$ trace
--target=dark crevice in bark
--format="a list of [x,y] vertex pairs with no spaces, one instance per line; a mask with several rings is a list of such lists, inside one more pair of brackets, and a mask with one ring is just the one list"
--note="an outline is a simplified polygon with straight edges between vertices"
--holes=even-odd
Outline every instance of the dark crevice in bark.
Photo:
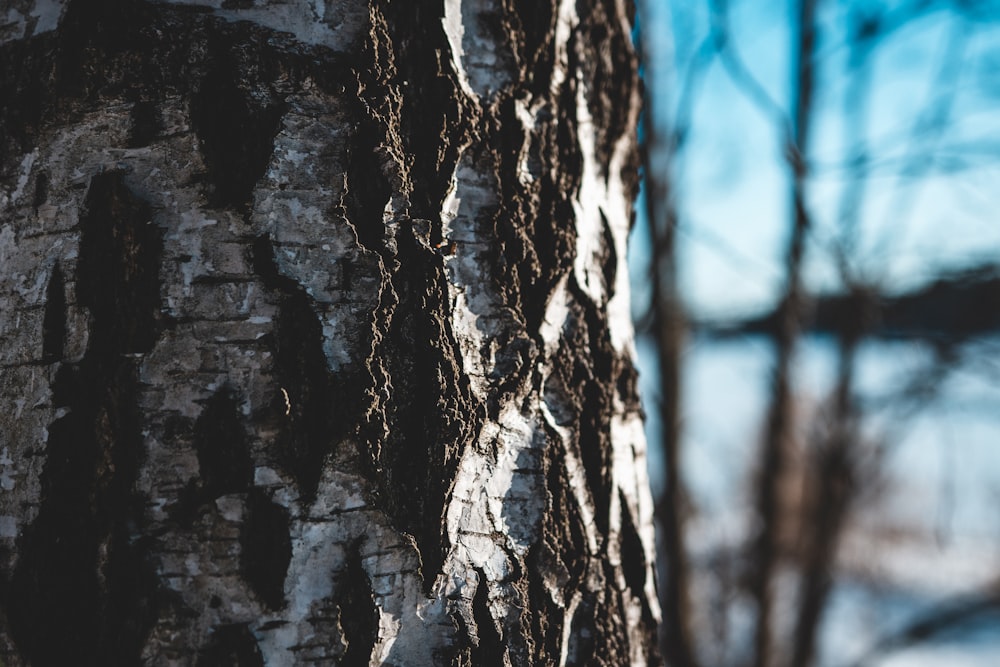
[[479,580],[472,602],[473,618],[476,624],[476,630],[477,640],[471,652],[471,664],[480,667],[502,667],[504,663],[503,657],[506,650],[505,642],[497,628],[489,607],[489,584],[484,571],[480,568],[475,568]]
[[[508,305],[521,314],[526,331],[537,332],[542,322],[549,297],[558,280],[572,268],[576,238],[574,226],[566,223],[575,217],[570,199],[574,193],[565,190],[554,124],[546,108],[539,112],[538,119],[544,130],[525,139],[513,97],[499,103],[497,123],[499,129],[492,139],[492,149],[498,161],[497,172],[500,184],[501,211],[496,219],[495,234],[498,239],[498,260],[495,264],[496,281],[507,286],[504,295]],[[522,171],[521,156],[526,150],[529,170],[539,176],[538,180],[525,184],[517,176]]]
[[[603,572],[603,589],[597,598],[594,613],[594,659],[593,664],[601,667],[629,663],[629,634],[626,629],[626,620],[621,592],[615,583],[615,574],[613,566],[605,560],[602,564]],[[647,631],[644,638],[646,646],[654,647],[656,640],[655,632],[651,635]],[[651,647],[650,663],[657,664],[655,652]]]
[[[572,47],[569,51],[569,68],[566,81],[560,89],[559,98],[559,117],[556,125],[553,142],[558,158],[559,169],[558,176],[558,186],[568,201],[579,193],[583,172],[583,157],[581,153],[577,131],[576,114],[576,89],[577,83],[575,77],[578,59]],[[563,220],[575,220],[574,212]]]
[[379,612],[369,577],[363,566],[359,549],[360,545],[355,544],[350,549],[346,559],[345,568],[339,577],[338,590],[338,602],[341,610],[340,621],[348,647],[340,662],[341,667],[367,667],[379,637]]
[[[582,162],[575,130],[575,75],[576,59],[571,50],[567,80],[549,105],[541,107],[537,113],[538,130],[529,138],[528,154],[538,171],[539,179],[526,187],[518,180],[519,156],[525,141],[512,99],[499,105],[498,127],[503,128],[498,139],[496,151],[500,160],[502,214],[497,229],[502,251],[498,280],[514,288],[508,291],[511,305],[521,312],[527,331],[537,332],[543,320],[549,297],[560,278],[572,269],[576,240],[572,199],[579,191],[582,172]],[[545,50],[537,55],[548,63],[555,58],[551,43],[545,41]],[[526,86],[533,91],[538,82],[528,81]]]
[[[382,355],[391,386],[387,412],[388,432],[381,449],[379,462],[380,483],[385,509],[398,528],[414,536],[420,552],[425,590],[429,592],[449,547],[443,528],[443,516],[459,461],[466,443],[473,441],[481,426],[482,415],[469,390],[467,378],[462,374],[457,347],[447,314],[449,302],[441,259],[412,228],[398,238],[400,268],[393,277],[392,284],[399,299],[392,316]],[[423,221],[410,221],[413,226]]]
[[222,625],[214,630],[208,643],[198,652],[197,667],[264,667],[263,657],[253,634],[245,624]]
[[609,425],[613,409],[613,385],[608,385],[601,379],[615,376],[616,357],[606,327],[606,318],[577,284],[574,276],[569,279],[569,291],[573,298],[571,316],[564,329],[565,337],[559,352],[558,364],[570,370],[571,375],[563,381],[566,387],[576,389],[574,411],[577,422],[575,430],[578,435],[581,456],[595,508],[595,521],[602,534],[607,534],[610,516],[611,470],[611,445]]
[[588,484],[595,507],[595,521],[600,531],[605,535],[608,528],[610,504],[608,498],[611,488],[610,470],[611,458],[608,435],[601,415],[607,417],[604,392],[601,387],[593,383],[588,383],[584,391],[585,398],[581,412],[579,438],[581,454]]
[[266,288],[279,292],[296,291],[301,288],[295,281],[281,274],[275,261],[273,245],[271,239],[266,235],[261,235],[252,239],[250,250],[250,259],[254,273],[258,276]]
[[641,414],[642,406],[638,388],[639,374],[630,357],[622,354],[618,359],[617,364],[619,371],[616,381],[617,397],[622,401],[625,414]]
[[615,280],[618,270],[618,259],[614,237],[609,223],[603,211],[601,211],[600,215],[602,223],[601,249],[601,254],[603,258],[602,265],[603,290],[607,301],[609,301],[615,296],[616,288]]
[[134,531],[142,522],[144,501],[133,489],[144,453],[140,411],[135,397],[140,389],[135,355],[149,351],[158,336],[159,282],[157,274],[162,246],[159,230],[150,223],[148,207],[128,191],[119,172],[107,172],[92,179],[80,225],[82,233],[76,279],[78,302],[89,309],[91,330],[87,350],[79,365],[59,368],[52,389],[55,405],[67,410],[49,426],[38,516],[19,538],[19,559],[4,603],[10,620],[11,635],[25,659],[37,667],[73,664],[139,665],[141,648],[157,614],[157,582],[147,558],[147,540]]
[[295,478],[305,502],[310,502],[315,497],[327,455],[332,452],[336,440],[344,431],[343,399],[335,396],[322,345],[323,339],[322,329],[304,293],[297,291],[286,295],[281,305],[274,337],[275,351],[275,368],[283,399],[287,395],[284,414],[287,424],[279,437],[281,454],[285,465]]
[[596,135],[595,146],[597,161],[603,177],[607,178],[615,143],[619,136],[619,129],[626,126],[632,105],[623,102],[636,87],[637,61],[631,45],[631,36],[623,30],[621,24],[610,19],[604,3],[594,3],[594,9],[579,14],[583,19],[579,28],[580,41],[588,45],[586,52],[589,56],[580,58],[580,64],[585,73],[583,78],[590,83],[586,89],[586,99]]
[[543,172],[539,141],[532,137],[525,138],[513,96],[500,101],[495,111],[498,130],[492,137],[492,157],[496,161],[494,170],[499,186],[498,197],[501,206],[493,219],[492,234],[496,240],[495,245],[496,260],[491,262],[492,281],[508,286],[502,293],[507,305],[519,315],[528,331],[535,331],[534,309],[530,314],[526,305],[529,298],[527,291],[542,275],[542,267],[527,229],[538,213],[540,205],[537,188],[525,186],[517,177],[521,153],[527,151],[529,168],[532,174],[539,174]]
[[364,248],[378,252],[384,252],[385,238],[384,210],[392,194],[392,187],[387,178],[382,164],[383,156],[379,148],[381,137],[371,120],[360,123],[351,139],[348,157],[348,170],[346,176],[346,192],[344,203],[348,219],[353,223],[360,243]]
[[[539,331],[544,318],[549,296],[560,277],[570,270],[575,252],[574,247],[576,240],[575,231],[557,221],[570,219],[572,208],[569,200],[553,201],[546,207],[546,194],[556,194],[544,192],[550,187],[543,187],[543,205],[535,219],[530,222],[525,234],[531,245],[529,256],[549,258],[546,262],[538,262],[538,269],[525,271],[520,282],[521,306],[527,329],[531,331]],[[558,258],[554,263],[550,258]]]
[[554,51],[555,15],[552,4],[535,0],[505,0],[507,18],[511,25],[510,34],[514,41],[513,49],[527,87],[535,94],[542,94],[549,90],[555,55]]
[[[545,544],[531,549],[527,557],[527,567],[528,573],[527,590],[528,610],[523,614],[522,627],[522,634],[530,640],[531,653],[530,664],[551,664],[552,657],[560,655],[565,618],[565,612],[562,606],[553,600],[544,580],[544,572],[551,574],[554,570],[565,569],[558,555],[551,550],[553,545]],[[567,593],[571,585],[567,587]]]
[[567,654],[567,667],[584,667],[592,664],[595,648],[595,614],[597,593],[591,592],[585,592],[574,613],[571,622],[570,639]]
[[[590,557],[584,519],[579,504],[573,494],[568,476],[563,464],[566,454],[562,446],[552,448],[550,456],[554,459],[548,466],[546,485],[548,489],[549,507],[543,520],[543,540],[549,552],[559,559],[557,567],[565,570],[570,582],[575,585],[582,581]],[[553,434],[554,442],[559,442],[557,435]]]
[[[441,57],[452,50],[442,27],[443,9],[442,2],[412,2],[381,3],[386,33],[390,39],[393,64],[397,71],[393,83],[399,84],[402,91],[397,122],[402,149],[411,161],[408,172],[412,186],[410,216],[437,221],[462,147],[467,136],[474,132],[474,111],[467,107],[449,58]],[[421,32],[412,30],[415,25],[425,26]]]
[[47,288],[43,319],[42,345],[44,363],[51,363],[62,359],[66,335],[66,308],[65,281],[60,267],[57,263],[53,268]]
[[[645,554],[641,540],[630,512],[624,494],[619,491],[621,510],[621,549],[622,569],[627,586],[635,597],[645,602],[644,589],[646,581],[647,565]],[[644,602],[643,607],[643,620],[648,624],[653,624],[652,610]]]
[[285,606],[284,584],[292,554],[289,513],[285,508],[275,503],[260,489],[253,488],[248,495],[246,502],[246,515],[240,531],[240,572],[257,596],[271,609],[279,609]]
[[455,643],[446,651],[442,652],[437,656],[439,664],[446,664],[450,667],[473,667],[474,663],[472,658],[473,642],[472,632],[461,613],[457,613],[453,611],[450,615],[456,631],[455,636]]
[[252,243],[251,256],[254,270],[266,287],[276,293],[280,304],[276,327],[269,339],[274,351],[274,372],[279,385],[275,390],[274,401],[282,428],[278,437],[278,456],[282,464],[294,477],[304,502],[309,503],[315,498],[327,457],[344,437],[356,428],[358,392],[354,391],[349,373],[334,374],[329,369],[323,349],[323,331],[305,288],[280,272],[275,261],[273,245],[267,236],[259,236]]
[[259,87],[252,89],[241,81],[241,67],[224,53],[217,53],[209,64],[209,69],[191,100],[190,118],[194,130],[198,138],[208,171],[208,180],[212,187],[209,197],[210,205],[226,208],[243,208],[249,203],[255,183],[265,172],[274,148],[274,138],[279,131],[286,105],[269,91]]
[[[548,664],[561,652],[565,624],[571,620],[566,617],[566,606],[584,584],[589,551],[584,529],[584,520],[572,491],[563,461],[567,457],[558,433],[548,433],[550,444],[546,447],[543,465],[547,503],[542,515],[541,539],[529,549],[519,585],[525,599],[525,605],[520,617],[520,641],[527,641],[529,653],[525,664]],[[562,600],[553,599],[552,585],[561,589]]]

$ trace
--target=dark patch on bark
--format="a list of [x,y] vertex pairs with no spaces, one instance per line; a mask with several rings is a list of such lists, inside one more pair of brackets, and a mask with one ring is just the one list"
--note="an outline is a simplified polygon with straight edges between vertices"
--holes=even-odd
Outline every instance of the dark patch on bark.
[[124,89],[120,68],[101,68],[98,62],[100,53],[115,57],[142,48],[143,28],[149,24],[152,17],[146,3],[132,0],[104,0],[96,2],[84,0],[73,0],[66,6],[58,31],[56,63],[56,88],[53,92],[58,97],[70,97],[94,103],[102,96],[119,93]]
[[45,171],[40,171],[36,177],[34,192],[32,202],[32,206],[36,213],[40,207],[47,201],[49,193],[49,174]]
[[315,497],[327,455],[333,451],[336,440],[344,431],[344,424],[335,422],[334,417],[347,418],[342,413],[343,403],[334,396],[326,358],[323,352],[323,336],[322,329],[305,293],[294,292],[287,295],[281,305],[274,337],[275,369],[283,398],[287,394],[285,409],[286,426],[279,436],[280,454],[286,467],[295,478],[304,501],[308,503]]
[[274,399],[283,424],[278,439],[278,456],[282,464],[294,477],[304,502],[310,503],[315,497],[326,458],[345,435],[356,428],[356,407],[360,399],[348,373],[334,375],[329,369],[323,349],[323,331],[309,297],[302,286],[279,272],[270,239],[262,235],[253,241],[251,253],[254,270],[267,288],[278,294],[280,307],[275,329],[271,339],[274,352],[274,373],[279,384]]
[[130,114],[131,126],[128,147],[135,148],[147,146],[162,132],[163,128],[159,107],[154,101],[146,100],[140,100],[133,104]]
[[226,55],[218,53],[210,64],[209,69],[191,100],[190,116],[193,128],[198,137],[208,172],[208,180],[212,187],[209,197],[210,204],[221,207],[242,208],[249,204],[255,184],[265,172],[274,148],[274,138],[279,131],[286,105],[265,90],[252,90],[240,80],[241,68]]
[[43,319],[42,343],[44,363],[51,363],[62,359],[66,335],[66,302],[64,278],[60,268],[57,263],[53,268],[47,288]]
[[222,389],[207,401],[194,426],[194,446],[197,454],[202,488],[206,498],[214,499],[226,494],[243,492],[250,488],[253,481],[253,464],[238,405],[230,389]]
[[607,397],[601,387],[589,382],[584,390],[585,397],[581,414],[579,438],[582,460],[585,469],[586,477],[595,505],[595,520],[602,533],[607,533],[609,519],[609,496],[612,491],[610,473],[611,460],[610,441],[606,423],[600,421],[609,416],[605,410]]
[[[47,115],[47,81],[53,70],[52,54],[56,41],[53,34],[45,34],[30,41],[16,40],[0,46],[0,99],[7,101],[0,105],[0,155],[14,156],[29,152],[35,144],[36,137]],[[0,178],[5,180],[13,176],[18,161],[4,158],[0,163]]]
[[[191,435],[199,463],[199,477],[191,481],[181,494],[179,501],[170,508],[171,516],[188,528],[205,505],[224,495],[245,492],[252,487],[254,470],[247,436],[235,396],[230,389],[224,388],[207,400],[204,408],[194,424]],[[176,439],[177,433],[164,433],[166,440]],[[177,431],[176,420],[170,430]]]
[[[169,96],[198,97],[202,134],[209,133],[212,175],[223,184],[211,194],[220,205],[229,199],[241,203],[266,164],[273,136],[279,123],[282,102],[273,85],[279,78],[292,85],[309,77],[322,91],[341,91],[357,77],[345,56],[321,47],[301,44],[287,33],[278,33],[246,21],[232,22],[215,16],[205,7],[167,5],[136,0],[76,0],[68,4],[58,29],[26,40],[14,40],[0,46],[0,99],[10,102],[0,105],[0,155],[19,156],[33,149],[43,128],[76,122],[86,114],[120,101],[134,102],[131,137],[126,142],[131,148],[148,144],[159,132],[158,108]],[[11,178],[19,160],[1,160],[0,178]],[[215,81],[222,86],[213,92],[205,86]],[[223,146],[233,147],[233,158],[223,153]],[[218,108],[204,108],[210,102],[219,102]]]
[[122,172],[106,172],[93,177],[85,203],[86,212],[81,220],[82,234],[77,272],[77,301],[89,309],[91,318],[91,348],[94,354],[103,358],[113,353],[145,353],[151,350],[158,336],[161,323],[159,261],[163,248],[161,231],[153,224],[150,206],[130,193]]
[[246,515],[240,533],[241,552],[240,557],[240,570],[243,577],[261,600],[271,609],[279,609],[285,607],[284,584],[292,553],[289,525],[290,521],[288,511],[267,497],[262,490],[254,488],[249,492],[246,502]]
[[254,272],[268,289],[279,291],[294,291],[300,287],[294,281],[280,273],[275,260],[273,246],[270,238],[265,235],[259,235],[252,240],[250,248],[250,259]]
[[340,622],[348,647],[340,662],[341,667],[367,667],[379,637],[379,611],[369,577],[363,566],[358,545],[353,545],[348,552],[344,569],[339,578],[338,587],[338,603],[340,607]]
[[37,667],[76,664],[139,665],[142,645],[157,616],[157,581],[147,556],[147,539],[135,532],[143,522],[144,500],[133,489],[145,451],[136,396],[140,388],[136,361],[127,355],[149,351],[158,336],[160,233],[150,222],[148,207],[129,192],[120,173],[108,172],[93,178],[81,217],[82,236],[76,279],[78,302],[89,309],[91,329],[88,348],[79,365],[59,368],[52,388],[55,404],[69,410],[50,425],[42,476],[39,514],[19,539],[19,559],[4,602],[10,622],[11,635],[25,659]]
[[264,667],[264,660],[254,635],[245,624],[222,625],[214,630],[208,643],[198,652],[197,667]]

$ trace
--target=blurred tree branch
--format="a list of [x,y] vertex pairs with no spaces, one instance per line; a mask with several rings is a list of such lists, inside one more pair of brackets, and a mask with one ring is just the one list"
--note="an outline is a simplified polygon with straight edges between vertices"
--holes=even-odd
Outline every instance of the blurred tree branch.
[[860,658],[851,664],[851,667],[866,667],[894,652],[898,652],[922,643],[930,642],[940,638],[944,635],[976,622],[987,616],[1000,613],[1000,586],[995,584],[991,589],[981,593],[959,596],[940,602],[931,609],[920,614],[900,628],[875,641],[870,649]]

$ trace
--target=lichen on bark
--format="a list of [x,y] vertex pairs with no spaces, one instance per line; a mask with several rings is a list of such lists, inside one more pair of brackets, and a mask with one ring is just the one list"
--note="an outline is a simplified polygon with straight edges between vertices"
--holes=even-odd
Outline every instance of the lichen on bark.
[[641,665],[655,663],[656,606],[652,576],[651,514],[634,371],[624,254],[636,181],[635,127],[638,99],[625,0],[370,0],[270,2],[22,1],[0,41],[0,297],[2,440],[0,448],[0,658],[8,665],[119,664]]

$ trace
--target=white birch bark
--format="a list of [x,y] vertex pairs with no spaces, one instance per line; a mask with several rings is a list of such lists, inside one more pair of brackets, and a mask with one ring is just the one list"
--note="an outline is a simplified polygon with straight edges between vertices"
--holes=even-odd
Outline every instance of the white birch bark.
[[23,0],[4,3],[0,188],[0,569],[3,579],[0,654],[5,664],[293,665],[644,665],[656,662],[651,506],[635,377],[624,253],[636,184],[634,132],[638,109],[628,10],[623,0],[502,0],[94,3]]

